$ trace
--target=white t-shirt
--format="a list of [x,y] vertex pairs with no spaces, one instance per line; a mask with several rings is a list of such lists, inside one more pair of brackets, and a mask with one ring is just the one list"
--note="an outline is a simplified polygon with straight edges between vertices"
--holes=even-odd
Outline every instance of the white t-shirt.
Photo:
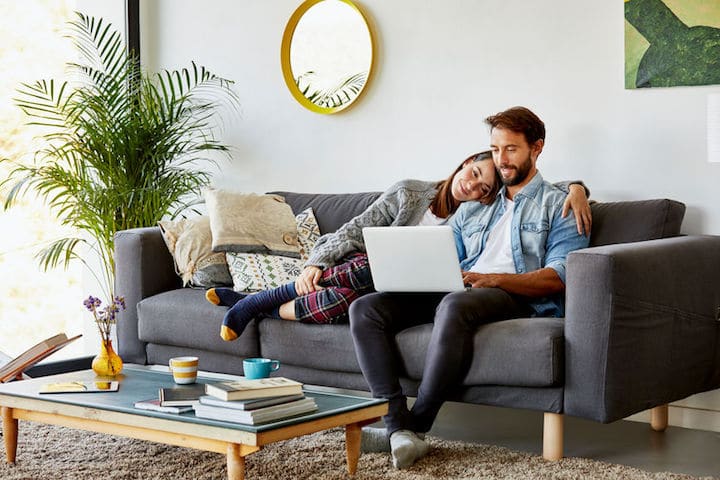
[[485,247],[475,264],[470,269],[471,272],[484,273],[516,273],[511,247],[511,228],[514,202],[506,197],[505,200],[505,211],[502,216],[489,232]]

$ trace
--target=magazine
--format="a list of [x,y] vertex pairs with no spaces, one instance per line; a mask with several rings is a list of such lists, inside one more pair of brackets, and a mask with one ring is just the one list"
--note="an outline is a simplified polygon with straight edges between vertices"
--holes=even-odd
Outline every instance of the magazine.
[[162,406],[159,399],[155,398],[152,399],[142,400],[134,403],[134,407],[139,409],[169,413],[179,414],[182,413],[192,411],[193,407],[189,405],[183,406]]
[[203,395],[205,391],[205,385],[200,383],[194,383],[196,384],[191,384],[167,388],[159,388],[159,400],[161,406],[187,406],[192,405],[198,401],[199,397]]

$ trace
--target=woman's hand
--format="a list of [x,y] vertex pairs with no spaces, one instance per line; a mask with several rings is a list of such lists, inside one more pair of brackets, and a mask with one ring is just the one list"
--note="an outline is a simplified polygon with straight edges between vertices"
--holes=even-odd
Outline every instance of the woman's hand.
[[317,290],[321,290],[322,288],[319,283],[322,273],[322,269],[316,266],[306,266],[297,279],[295,283],[296,292],[300,295],[305,295]]
[[577,230],[580,235],[589,235],[591,231],[592,221],[592,215],[590,206],[586,194],[584,186],[579,184],[572,184],[569,188],[569,192],[563,205],[562,215],[563,219],[567,216],[570,209],[574,212],[577,225]]

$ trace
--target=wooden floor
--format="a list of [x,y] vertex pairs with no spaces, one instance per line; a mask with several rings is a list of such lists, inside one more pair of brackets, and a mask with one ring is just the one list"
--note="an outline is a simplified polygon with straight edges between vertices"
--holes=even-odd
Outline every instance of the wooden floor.
[[[583,457],[613,463],[631,466],[653,472],[666,471],[701,476],[720,477],[720,433],[669,426],[664,433],[653,432],[647,423],[621,421],[605,424],[565,416],[565,456]],[[431,434],[443,438],[504,446],[516,450],[541,454],[543,414],[538,412],[452,403],[444,406]]]

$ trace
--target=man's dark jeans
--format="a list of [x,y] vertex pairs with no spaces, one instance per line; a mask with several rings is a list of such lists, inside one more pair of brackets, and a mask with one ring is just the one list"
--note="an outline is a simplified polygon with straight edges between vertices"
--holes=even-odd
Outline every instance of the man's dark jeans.
[[[449,392],[458,385],[467,372],[473,352],[473,337],[480,324],[525,316],[532,312],[526,303],[500,289],[494,288],[474,288],[466,291],[443,294],[409,293],[373,293],[356,300],[350,308],[350,326],[359,363],[374,397],[389,399],[389,413],[384,419],[389,434],[397,430],[406,429],[418,432],[428,432]],[[396,348],[395,334],[407,328],[426,323],[434,323],[417,399],[410,412],[399,379],[405,374]]]

